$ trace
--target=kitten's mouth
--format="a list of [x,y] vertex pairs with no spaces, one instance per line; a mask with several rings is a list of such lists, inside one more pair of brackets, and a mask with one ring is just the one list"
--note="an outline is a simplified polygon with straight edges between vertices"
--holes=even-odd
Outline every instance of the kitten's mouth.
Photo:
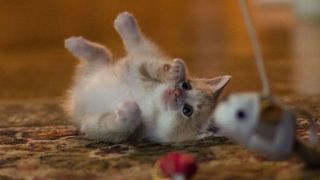
[[183,91],[177,88],[169,88],[165,90],[162,97],[163,101],[165,105],[166,110],[168,110],[168,108],[170,108],[174,110],[176,110],[178,107],[178,97],[181,96],[182,92]]

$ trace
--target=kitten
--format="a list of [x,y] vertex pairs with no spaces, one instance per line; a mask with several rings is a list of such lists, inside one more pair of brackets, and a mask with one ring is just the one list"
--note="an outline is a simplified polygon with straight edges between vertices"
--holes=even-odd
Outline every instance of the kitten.
[[74,85],[69,92],[65,106],[68,113],[73,119],[88,139],[116,142],[124,141],[133,138],[144,138],[158,142],[176,142],[194,139],[199,132],[208,125],[219,95],[230,80],[230,76],[224,76],[211,79],[193,79],[188,76],[186,67],[182,59],[171,59],[165,55],[149,40],[142,34],[134,17],[126,12],[119,14],[114,23],[114,27],[121,37],[128,55],[116,62],[112,61],[111,53],[107,48],[99,44],[91,42],[81,37],[71,37],[65,41],[65,47],[77,58],[81,60],[76,73]]

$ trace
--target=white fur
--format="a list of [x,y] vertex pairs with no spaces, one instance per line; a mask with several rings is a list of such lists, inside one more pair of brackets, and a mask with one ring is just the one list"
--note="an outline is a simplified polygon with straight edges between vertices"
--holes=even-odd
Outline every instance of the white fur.
[[[166,135],[171,123],[172,118],[165,118],[167,124],[165,131],[160,125],[158,129],[154,125],[153,118],[154,110],[158,108],[157,106],[161,105],[161,94],[164,90],[166,88],[170,86],[169,84],[162,84],[155,86],[152,90],[144,88],[145,87],[140,85],[143,84],[137,74],[138,70],[131,69],[131,71],[123,71],[122,67],[114,66],[110,66],[102,70],[87,77],[76,85],[73,89],[72,96],[70,100],[70,104],[81,104],[82,107],[73,111],[81,111],[82,115],[93,117],[102,115],[106,112],[113,112],[119,109],[123,109],[120,104],[127,101],[132,101],[137,102],[142,114],[141,113],[142,118],[139,120],[145,120],[144,124],[146,129],[148,130],[146,136],[155,139],[155,137],[159,137],[160,141]],[[105,133],[99,133],[98,128],[95,127],[88,129],[81,128],[87,134],[94,134],[89,138],[101,140],[106,140]],[[76,123],[81,125],[86,124],[80,121],[89,121],[81,117],[79,118],[75,118]],[[129,60],[137,62],[142,59],[131,59]],[[136,117],[135,111],[134,112],[128,116]],[[77,114],[77,112],[71,112],[73,115]],[[93,119],[90,123],[96,123]],[[152,59],[148,59],[148,61],[152,61]],[[121,60],[126,62],[126,59]]]
[[[254,132],[258,122],[258,116],[260,112],[259,108],[259,98],[258,94],[254,93],[247,93],[249,94],[237,95],[231,95],[227,102],[223,102],[218,105],[214,113],[215,117],[215,122],[221,129],[222,133],[228,134],[232,134],[232,137],[235,136],[236,140],[243,144],[247,142]],[[243,121],[239,121],[236,116],[237,110],[242,110],[247,112],[247,118]]]

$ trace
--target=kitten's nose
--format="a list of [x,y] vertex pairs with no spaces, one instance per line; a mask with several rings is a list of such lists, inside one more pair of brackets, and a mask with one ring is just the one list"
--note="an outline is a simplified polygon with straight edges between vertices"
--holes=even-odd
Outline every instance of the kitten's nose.
[[176,98],[177,97],[178,97],[182,95],[182,90],[177,88],[173,90],[175,91],[173,92]]

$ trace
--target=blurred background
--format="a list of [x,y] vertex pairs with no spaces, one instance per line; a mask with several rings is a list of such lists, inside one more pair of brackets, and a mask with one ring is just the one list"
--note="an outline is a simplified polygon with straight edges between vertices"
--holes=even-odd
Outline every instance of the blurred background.
[[[58,99],[62,97],[66,89],[70,86],[76,60],[64,49],[63,42],[69,36],[82,36],[105,45],[112,51],[115,57],[124,56],[124,50],[120,39],[113,27],[113,21],[117,14],[123,11],[129,11],[135,15],[144,33],[158,44],[166,52],[173,57],[179,57],[184,59],[189,67],[192,74],[198,77],[212,77],[225,74],[233,75],[232,81],[226,92],[249,91],[260,90],[260,84],[254,61],[252,50],[237,1],[233,0],[224,1],[220,0],[119,0],[115,1],[107,0],[88,1],[84,0],[32,0],[24,1],[0,0],[0,99],[4,100],[51,99]],[[249,6],[266,62],[267,70],[273,91],[279,95],[300,94],[312,95],[320,93],[320,0],[249,0]]]

